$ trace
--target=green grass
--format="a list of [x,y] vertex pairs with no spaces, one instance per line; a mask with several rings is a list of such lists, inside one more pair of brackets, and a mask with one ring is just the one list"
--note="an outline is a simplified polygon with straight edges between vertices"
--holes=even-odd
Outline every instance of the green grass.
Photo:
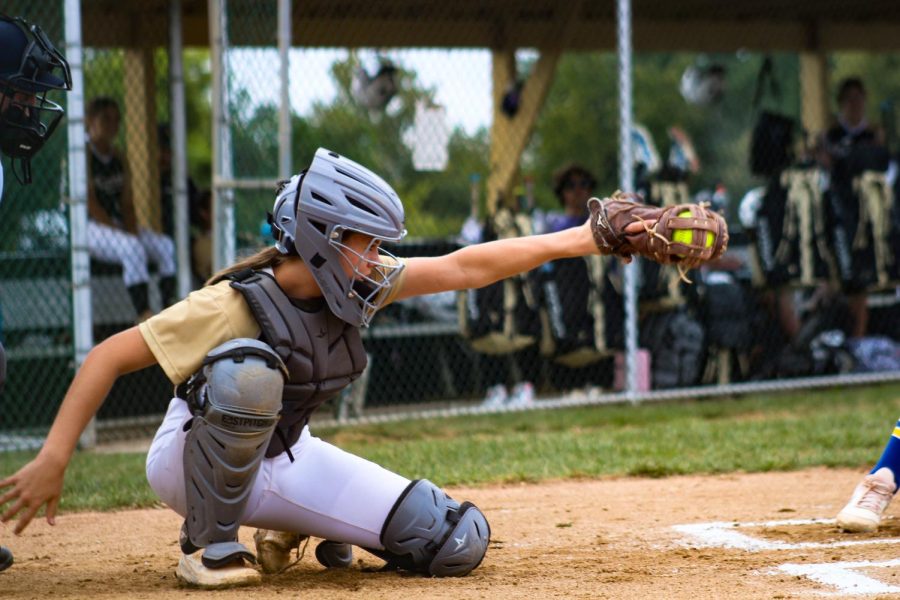
[[[427,478],[441,485],[478,484],[564,478],[632,475],[658,477],[680,474],[791,470],[814,466],[847,466],[863,468],[876,461],[900,412],[900,384],[888,385],[637,406],[612,406],[406,422],[315,432],[322,438],[411,478]],[[154,505],[157,500],[144,479],[143,454],[112,454],[78,453],[69,469],[61,510],[103,510]],[[24,454],[0,454],[0,474],[9,474],[31,457]]]

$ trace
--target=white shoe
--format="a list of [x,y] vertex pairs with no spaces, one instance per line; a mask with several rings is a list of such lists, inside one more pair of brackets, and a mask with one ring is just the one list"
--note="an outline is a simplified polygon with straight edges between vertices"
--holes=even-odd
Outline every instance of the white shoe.
[[534,385],[528,381],[519,383],[514,386],[506,405],[513,408],[531,406],[534,402]]
[[877,530],[883,513],[892,499],[894,493],[897,488],[892,471],[886,467],[882,467],[874,473],[867,475],[854,491],[850,501],[840,512],[837,516],[837,524],[840,529],[849,532],[872,532]]
[[281,572],[290,565],[292,561],[291,552],[297,548],[302,540],[299,534],[272,530],[258,529],[254,534],[254,540],[256,548],[257,561],[265,573],[269,574]]
[[214,589],[257,584],[261,582],[261,575],[257,570],[248,566],[242,561],[237,565],[212,569],[205,566],[201,560],[201,551],[190,555],[182,555],[176,570],[176,577],[183,583],[190,586],[208,589]]
[[488,388],[488,390],[481,406],[487,408],[498,408],[504,406],[508,399],[507,391],[505,385],[501,384],[497,384]]

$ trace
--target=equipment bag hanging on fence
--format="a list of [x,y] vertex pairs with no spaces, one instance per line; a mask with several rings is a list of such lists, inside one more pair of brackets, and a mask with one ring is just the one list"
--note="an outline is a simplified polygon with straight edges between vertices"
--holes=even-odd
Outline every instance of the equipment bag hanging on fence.
[[[499,281],[483,288],[459,292],[458,301],[461,333],[475,351],[487,354],[504,354],[518,351],[537,342],[541,328],[537,296],[531,274],[524,274]],[[482,242],[531,234],[530,220],[524,215],[514,215],[508,208],[504,207],[485,223],[482,234]]]
[[544,334],[541,350],[544,355],[553,357],[554,362],[567,367],[576,368],[588,365],[611,355],[613,350],[623,347],[624,331],[624,307],[622,297],[609,282],[606,271],[609,258],[591,256],[559,260],[547,264],[541,275],[541,309],[546,313]]
[[810,287],[825,279],[836,279],[837,273],[835,259],[828,245],[826,210],[824,198],[820,184],[823,173],[817,168],[810,166],[785,169],[782,173],[779,181],[786,192],[786,200],[782,211],[781,236],[773,257],[777,269],[782,268],[787,270],[792,285]]
[[671,311],[652,314],[641,321],[640,328],[640,346],[649,350],[651,354],[651,375],[653,388],[658,389],[689,386],[697,384],[702,373],[707,352],[703,326],[684,308]]
[[756,226],[753,230],[754,257],[767,287],[790,285],[801,287],[811,287],[822,281],[837,279],[837,268],[835,256],[831,249],[826,204],[820,185],[822,174],[820,170],[811,166],[784,169],[780,177],[770,179],[758,210]]
[[870,242],[874,256],[875,278],[875,285],[882,289],[895,285],[897,280],[895,265],[897,261],[890,243],[892,216],[894,201],[893,191],[887,180],[886,173],[877,171],[866,171],[854,180],[854,191],[859,199],[859,220],[853,246],[854,250],[866,248]]
[[[772,111],[760,110],[752,133],[750,153],[750,170],[755,175],[770,177],[775,176],[792,162],[792,145],[794,129],[794,119]],[[752,105],[753,112],[758,110],[767,84],[773,96],[780,99],[780,88],[774,76],[772,58],[767,56],[764,60],[758,75]]]
[[854,293],[869,289],[889,287],[895,273],[893,269],[894,258],[890,243],[891,232],[890,228],[893,200],[893,192],[888,184],[886,176],[889,156],[887,150],[881,146],[870,144],[861,144],[850,148],[833,168],[829,196],[830,219],[836,258],[842,284],[846,292]]
[[749,350],[753,340],[753,316],[745,289],[732,274],[722,271],[705,272],[701,281],[698,308],[698,315],[706,330],[706,345],[718,348],[741,351]]
[[784,233],[784,226],[787,198],[787,189],[782,186],[778,178],[771,178],[767,184],[757,213],[753,239],[754,253],[759,262],[759,270],[762,274],[764,287],[776,287],[787,284],[792,277],[788,264],[775,262],[776,250],[781,244]]

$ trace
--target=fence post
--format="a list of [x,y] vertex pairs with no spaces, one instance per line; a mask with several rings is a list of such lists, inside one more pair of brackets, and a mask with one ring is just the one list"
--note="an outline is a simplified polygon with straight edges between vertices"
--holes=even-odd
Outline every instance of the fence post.
[[[620,188],[627,193],[633,190],[633,154],[631,141],[632,119],[632,58],[631,35],[631,7],[630,0],[617,0],[617,44],[620,130],[619,170]],[[625,335],[626,395],[632,400],[636,400],[637,382],[637,307],[636,272],[637,266],[636,261],[625,266],[624,270],[626,326]]]
[[288,179],[291,175],[292,166],[291,127],[290,116],[291,112],[289,88],[289,53],[291,46],[292,31],[291,16],[291,0],[278,0],[278,39],[280,67],[279,71],[280,87],[279,124],[278,134],[279,146],[279,179]]
[[212,83],[213,155],[212,159],[213,217],[213,272],[217,271],[234,262],[235,257],[234,222],[234,191],[230,183],[233,179],[232,151],[229,124],[227,51],[227,0],[209,0],[208,5],[212,67]]
[[190,254],[188,192],[187,181],[188,177],[187,158],[185,91],[184,87],[182,26],[181,11],[182,5],[181,0],[169,0],[169,59],[168,63],[170,84],[170,116],[172,159],[172,188],[176,216],[175,223],[175,237],[178,271],[178,295],[181,299],[187,296],[192,287]]
[[[87,167],[84,116],[84,84],[81,12],[79,0],[65,0],[64,8],[66,57],[70,66],[72,81],[72,89],[67,95],[67,119],[69,195],[69,226],[71,234],[70,247],[72,290],[72,317],[75,369],[79,369],[93,345],[90,257],[88,251],[87,222]],[[96,446],[96,420],[92,419],[81,436],[79,444],[83,447],[90,448]]]

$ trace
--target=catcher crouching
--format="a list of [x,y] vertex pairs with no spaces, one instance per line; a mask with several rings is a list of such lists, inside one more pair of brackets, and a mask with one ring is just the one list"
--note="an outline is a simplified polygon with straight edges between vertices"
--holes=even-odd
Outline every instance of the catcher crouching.
[[[74,379],[38,456],[10,477],[0,476],[0,517],[4,522],[19,517],[14,532],[21,533],[43,505],[49,522],[54,523],[66,467],[84,430],[119,376],[158,363],[177,389],[146,458],[148,482],[163,502],[183,517],[177,575],[184,584],[206,588],[259,583],[264,573],[279,573],[295,562],[291,557],[304,537],[323,538],[314,555],[325,568],[352,567],[354,548],[362,548],[385,561],[385,569],[442,577],[464,576],[481,565],[491,542],[488,516],[471,501],[457,501],[428,479],[410,479],[338,448],[311,434],[310,415],[363,373],[367,359],[360,332],[380,309],[394,301],[434,293],[479,288],[534,269],[551,260],[602,253],[628,260],[635,254],[689,268],[720,256],[728,240],[724,222],[719,216],[693,204],[663,210],[632,202],[630,195],[590,201],[591,218],[580,227],[536,236],[508,238],[468,246],[442,256],[400,258],[382,248],[382,242],[396,244],[406,235],[404,206],[392,186],[362,165],[322,147],[307,169],[279,185],[270,219],[274,244],[218,273],[204,287],[137,326],[106,339],[91,350]],[[255,552],[238,541],[241,526],[256,527]]]

